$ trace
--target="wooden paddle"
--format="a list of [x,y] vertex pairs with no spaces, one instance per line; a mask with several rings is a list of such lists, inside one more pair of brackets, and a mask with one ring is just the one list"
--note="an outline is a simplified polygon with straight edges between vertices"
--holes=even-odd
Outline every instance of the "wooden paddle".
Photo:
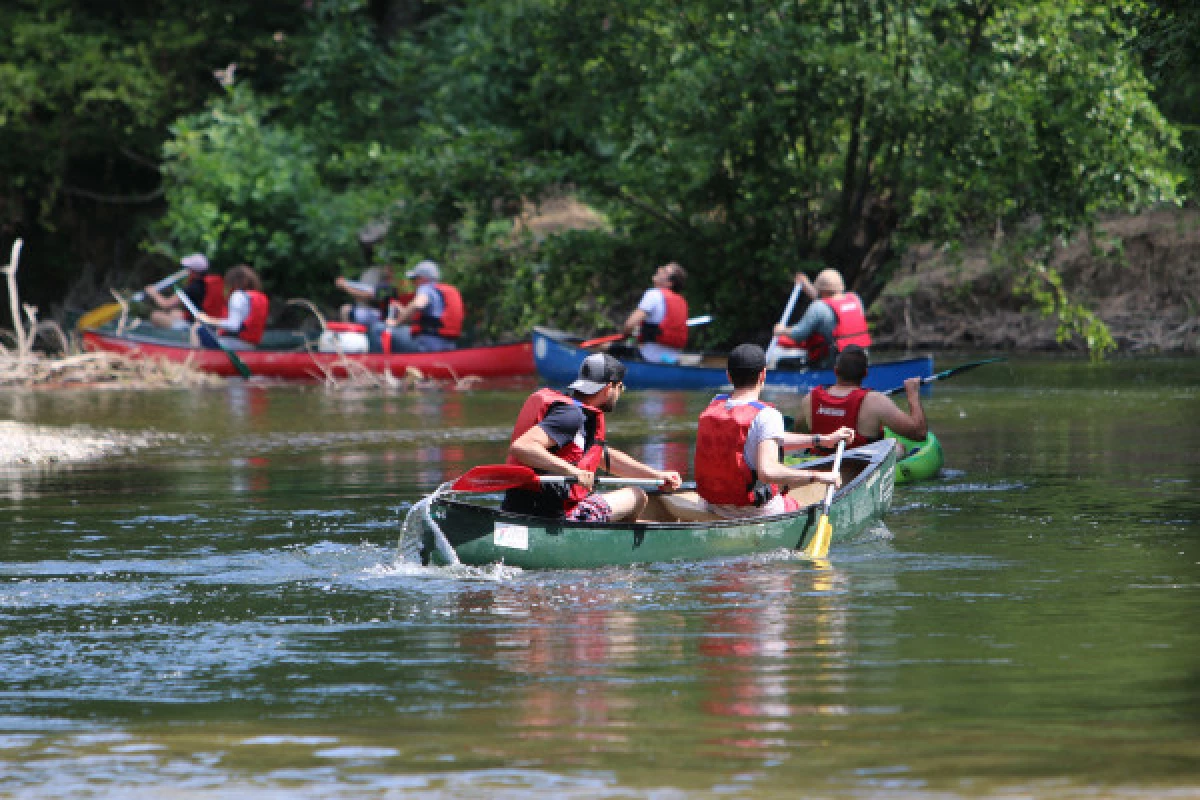
[[[788,323],[802,289],[801,284],[795,284],[779,322],[780,326]],[[773,366],[775,360],[777,360],[778,343],[779,335],[773,334],[766,352],[766,358],[768,366]]]
[[[952,376],[985,364],[1003,361],[1007,360],[1003,357],[996,357],[968,363],[951,368],[922,379],[921,384],[925,385],[939,380],[943,380]],[[881,393],[888,396],[896,394],[904,390],[903,384]]]
[[[472,468],[453,482],[450,487],[451,491],[489,493],[512,489],[536,490],[542,486],[552,484],[575,483],[576,479],[565,476],[554,476],[540,475],[531,468],[521,465],[481,465]],[[663,482],[655,479],[646,479],[611,477],[599,477],[594,481],[598,485],[642,486],[651,488],[661,486]]]
[[[221,350],[228,358],[230,362],[242,377],[246,379],[252,377],[252,372],[242,359],[231,350],[221,344],[218,334],[202,324],[197,334],[203,344],[207,347]],[[183,304],[198,322],[201,312],[196,308],[190,298],[177,287],[174,292]]]
[[[622,332],[583,341],[578,347],[585,349],[619,341],[627,337],[627,334]],[[691,318],[686,321],[687,327],[694,327],[708,324],[713,319],[712,315],[703,315]]]
[[[835,490],[835,486],[830,484],[827,490],[817,528],[807,548],[803,552],[807,557],[824,559],[827,555],[833,533],[829,515],[831,505]],[[845,442],[839,441],[835,455],[832,471],[839,474]]]
[[[75,326],[81,330],[101,327],[118,316],[121,312],[122,307],[120,303],[114,302],[98,307],[81,315]],[[156,290],[160,291],[188,275],[188,269],[183,269],[159,281],[153,285]],[[145,292],[140,290],[131,296],[131,302],[141,302],[145,297]]]

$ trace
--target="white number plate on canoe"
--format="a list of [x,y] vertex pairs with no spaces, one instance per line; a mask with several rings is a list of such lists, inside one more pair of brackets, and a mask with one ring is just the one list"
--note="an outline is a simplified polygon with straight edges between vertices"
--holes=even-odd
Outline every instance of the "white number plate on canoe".
[[524,550],[528,550],[529,544],[528,528],[524,526],[496,522],[494,526],[493,539],[495,546]]

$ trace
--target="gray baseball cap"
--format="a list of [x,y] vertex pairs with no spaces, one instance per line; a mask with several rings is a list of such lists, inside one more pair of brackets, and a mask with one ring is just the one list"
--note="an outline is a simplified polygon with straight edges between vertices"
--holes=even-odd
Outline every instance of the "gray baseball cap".
[[597,353],[587,356],[580,366],[577,380],[570,384],[568,388],[588,395],[594,394],[600,391],[609,383],[617,383],[622,381],[626,370],[624,365],[617,359],[605,353]]

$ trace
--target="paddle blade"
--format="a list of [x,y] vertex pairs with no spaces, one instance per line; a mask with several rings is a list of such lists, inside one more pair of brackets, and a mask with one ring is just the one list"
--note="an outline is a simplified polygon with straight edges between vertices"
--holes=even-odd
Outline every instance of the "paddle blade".
[[512,489],[536,490],[540,484],[538,475],[530,468],[518,465],[481,465],[472,468],[457,479],[451,486],[452,491],[491,493]]
[[81,330],[99,328],[116,318],[121,312],[121,304],[113,302],[96,308],[81,315],[76,324],[77,328]]
[[827,514],[823,514],[820,518],[816,531],[810,544],[805,553],[813,558],[824,558],[827,556],[831,541],[833,532],[831,522]]

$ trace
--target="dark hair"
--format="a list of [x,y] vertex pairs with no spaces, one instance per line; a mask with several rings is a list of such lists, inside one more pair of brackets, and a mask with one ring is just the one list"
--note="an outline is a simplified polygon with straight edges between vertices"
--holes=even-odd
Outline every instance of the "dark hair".
[[727,363],[727,371],[734,388],[745,388],[754,385],[758,377],[767,366],[766,354],[761,347],[752,343],[743,343],[734,348],[730,353]]
[[226,286],[232,291],[247,290],[262,291],[262,284],[256,272],[249,265],[239,265],[232,268],[226,273],[224,281]]
[[848,345],[837,357],[834,367],[835,375],[840,379],[860,385],[867,373],[868,363],[868,355],[864,349],[856,345]]
[[735,389],[746,388],[754,385],[757,381],[758,377],[766,367],[759,368],[741,368],[737,369],[731,368],[727,370],[731,383]]
[[669,269],[669,282],[671,290],[678,293],[683,290],[687,275],[686,271],[681,265],[676,262],[671,262],[667,265]]

